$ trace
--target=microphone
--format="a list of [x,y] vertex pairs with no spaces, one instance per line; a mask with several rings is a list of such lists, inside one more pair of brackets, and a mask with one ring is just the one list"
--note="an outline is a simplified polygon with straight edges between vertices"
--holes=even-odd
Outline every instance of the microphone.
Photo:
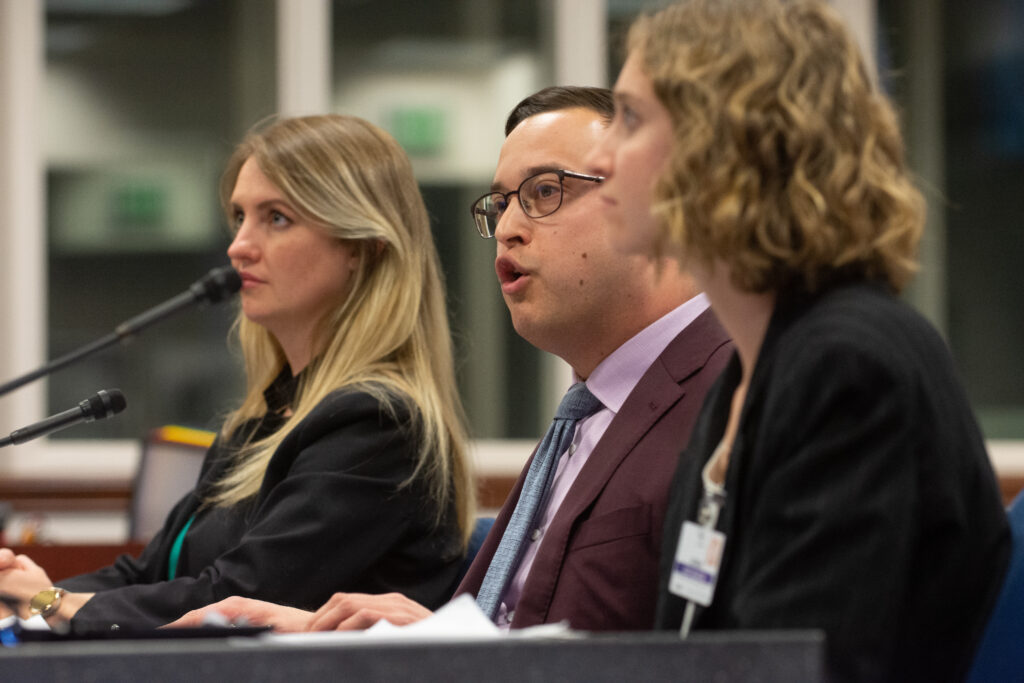
[[38,378],[51,373],[113,344],[119,341],[126,341],[146,327],[167,317],[186,307],[196,303],[215,303],[227,298],[241,289],[241,278],[231,266],[222,266],[212,270],[182,293],[117,326],[113,332],[96,341],[66,355],[48,363],[44,366],[0,386],[0,397]]
[[241,287],[241,278],[231,266],[223,266],[212,270],[202,278],[191,285],[188,290],[117,326],[114,331],[118,338],[126,339],[152,324],[194,303],[216,303],[239,291]]
[[101,390],[94,395],[81,401],[76,407],[62,412],[23,428],[14,431],[7,437],[0,438],[0,447],[15,444],[20,444],[81,422],[89,422],[110,417],[126,409],[126,400],[120,389]]

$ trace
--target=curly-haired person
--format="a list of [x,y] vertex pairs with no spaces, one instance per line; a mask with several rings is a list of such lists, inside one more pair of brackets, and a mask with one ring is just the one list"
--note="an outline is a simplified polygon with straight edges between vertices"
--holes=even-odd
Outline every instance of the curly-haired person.
[[913,274],[924,206],[904,164],[902,140],[893,108],[870,78],[854,42],[835,13],[821,1],[691,0],[638,20],[628,38],[629,55],[615,89],[616,115],[605,139],[592,156],[588,172],[607,177],[599,191],[616,226],[615,241],[621,251],[673,254],[694,275],[738,351],[709,395],[675,476],[665,527],[657,626],[681,630],[814,628],[825,631],[828,673],[836,680],[962,680],[1002,583],[1010,550],[1008,526],[983,440],[945,344],[935,329],[896,296]]

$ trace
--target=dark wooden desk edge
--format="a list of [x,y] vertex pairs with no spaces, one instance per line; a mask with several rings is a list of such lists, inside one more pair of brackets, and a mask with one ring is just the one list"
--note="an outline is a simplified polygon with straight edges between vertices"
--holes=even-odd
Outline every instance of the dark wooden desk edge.
[[554,680],[579,681],[609,680],[692,680],[745,681],[754,676],[761,681],[823,681],[824,637],[817,631],[792,632],[741,632],[696,634],[684,642],[671,633],[627,633],[594,635],[573,639],[537,639],[507,638],[483,641],[398,642],[354,643],[339,646],[271,645],[252,639],[188,639],[74,642],[27,644],[0,651],[0,668],[10,676],[57,677],[73,675],[129,680],[134,674],[166,681],[225,680],[280,680],[284,678],[336,676],[339,680],[392,680],[413,675],[421,682],[482,679],[493,681]]

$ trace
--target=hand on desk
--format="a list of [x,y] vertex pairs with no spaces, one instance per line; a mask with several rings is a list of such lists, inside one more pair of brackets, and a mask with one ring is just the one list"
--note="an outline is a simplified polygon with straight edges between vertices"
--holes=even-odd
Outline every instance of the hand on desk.
[[272,626],[275,631],[284,632],[299,632],[304,630],[312,614],[304,610],[248,598],[233,596],[219,602],[186,613],[176,621],[167,624],[164,628],[183,627],[198,627],[204,625],[214,614],[224,618],[230,623],[237,624],[244,623],[251,626]]
[[[45,570],[25,555],[17,555],[8,548],[0,548],[0,594],[16,600],[20,606],[19,616],[24,619],[29,618],[29,600],[39,592],[49,588],[53,585]],[[92,597],[93,593],[65,593],[62,599],[58,610],[52,619],[70,620],[79,609]],[[5,616],[8,612],[5,608],[1,608]]]
[[15,554],[13,551],[8,548],[0,548],[0,571],[12,568],[25,568],[19,560],[19,556]]
[[187,613],[165,627],[197,627],[202,625],[215,613],[231,622],[257,626],[270,625],[278,632],[290,632],[340,630],[359,630],[368,628],[383,618],[396,625],[405,625],[427,617],[432,613],[421,605],[398,593],[375,595],[352,593],[337,593],[315,613],[262,601],[235,596]]
[[423,619],[433,614],[427,608],[399,593],[392,593],[376,595],[353,593],[335,593],[311,618],[306,629],[310,631],[341,630],[362,630],[372,626],[382,618],[393,624],[400,627]]

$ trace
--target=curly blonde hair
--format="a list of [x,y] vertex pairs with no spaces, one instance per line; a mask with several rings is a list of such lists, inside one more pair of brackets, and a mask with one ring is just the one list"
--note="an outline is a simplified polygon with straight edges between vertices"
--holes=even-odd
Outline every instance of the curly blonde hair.
[[[279,429],[263,439],[246,444],[236,455],[236,462],[209,503],[231,506],[257,493],[270,458],[287,435],[330,393],[344,387],[368,392],[394,411],[402,403],[419,438],[418,462],[412,478],[423,478],[432,494],[439,522],[449,505],[455,508],[464,539],[468,539],[475,515],[475,490],[462,405],[457,392],[443,277],[426,210],[408,158],[390,134],[364,120],[352,116],[326,115],[280,119],[253,131],[237,146],[221,179],[220,198],[228,220],[232,222],[231,194],[244,161],[252,158],[303,218],[336,239],[348,242],[360,254],[350,290],[320,322],[312,345],[321,350],[304,371],[290,414]],[[280,346],[268,330],[239,314],[236,327],[245,362],[247,389],[242,405],[227,417],[221,433],[227,437],[248,420],[262,416],[268,410],[262,393],[287,362]]]
[[672,117],[675,141],[667,167],[656,183],[654,211],[661,225],[660,247],[728,264],[735,285],[745,291],[762,292],[796,287],[812,292],[841,280],[872,280],[900,291],[916,270],[915,256],[924,221],[924,202],[904,166],[903,145],[894,109],[869,76],[857,46],[834,11],[817,0],[685,0],[650,16],[641,17],[632,27],[626,44]]

